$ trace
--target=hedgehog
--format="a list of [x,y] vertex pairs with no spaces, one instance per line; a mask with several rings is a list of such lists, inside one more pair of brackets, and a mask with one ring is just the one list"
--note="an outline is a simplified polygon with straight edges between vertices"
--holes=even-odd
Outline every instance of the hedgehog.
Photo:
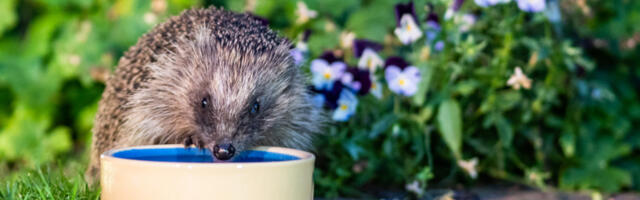
[[115,71],[108,79],[95,117],[90,161],[85,178],[91,183],[100,174],[100,154],[114,148],[158,144],[182,144],[210,150],[217,160],[229,160],[235,153],[257,146],[279,146],[307,150],[312,150],[312,137],[319,133],[325,118],[320,108],[311,103],[306,78],[300,68],[294,65],[290,53],[291,43],[268,28],[261,20],[250,14],[233,12],[213,7],[190,9],[161,23],[145,34],[122,56]]

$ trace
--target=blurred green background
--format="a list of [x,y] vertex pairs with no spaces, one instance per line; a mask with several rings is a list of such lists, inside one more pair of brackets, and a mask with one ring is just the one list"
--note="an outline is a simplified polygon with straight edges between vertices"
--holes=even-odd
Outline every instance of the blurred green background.
[[[315,175],[316,195],[330,197],[341,196],[372,197],[387,192],[420,196],[421,192],[406,188],[413,183],[420,191],[431,187],[478,186],[499,180],[541,188],[554,187],[562,190],[610,193],[640,190],[640,63],[640,2],[633,0],[575,0],[547,1],[547,11],[538,13],[520,12],[515,1],[482,8],[472,0],[465,1],[456,15],[471,14],[475,19],[468,30],[463,30],[464,20],[445,19],[444,15],[453,0],[413,1],[420,26],[425,29],[425,18],[430,11],[439,16],[442,29],[437,38],[444,43],[444,49],[436,51],[422,39],[411,45],[402,45],[392,33],[395,26],[394,5],[403,0],[348,0],[304,1],[309,9],[317,11],[317,16],[304,23],[297,23],[296,0],[226,0],[210,1],[166,0],[139,1],[131,0],[0,0],[0,187],[0,198],[36,190],[41,197],[47,193],[29,187],[50,187],[49,180],[64,180],[61,187],[51,187],[48,194],[65,199],[65,192],[88,191],[87,196],[95,195],[95,189],[84,188],[81,176],[88,158],[93,120],[106,78],[115,67],[120,56],[143,34],[155,25],[187,8],[213,6],[240,12],[251,12],[268,20],[271,27],[297,43],[303,30],[312,30],[308,42],[309,56],[302,68],[308,70],[308,62],[328,49],[344,54],[345,62],[353,66],[357,61],[350,53],[351,49],[340,44],[340,35],[352,31],[357,39],[365,39],[384,44],[381,57],[402,56],[421,70],[423,81],[417,94],[411,97],[396,96],[385,88],[383,99],[360,96],[356,114],[346,122],[334,122],[316,142],[318,159]],[[506,84],[517,65],[533,81],[530,89],[514,90]],[[471,178],[460,166],[458,161],[468,161],[476,157],[478,178]]]

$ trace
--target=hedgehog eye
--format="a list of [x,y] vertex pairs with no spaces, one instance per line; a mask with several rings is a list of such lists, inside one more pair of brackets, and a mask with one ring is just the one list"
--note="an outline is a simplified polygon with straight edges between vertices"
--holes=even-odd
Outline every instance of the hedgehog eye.
[[258,101],[257,100],[255,101],[254,102],[251,108],[250,113],[255,115],[255,114],[259,112],[259,110],[260,106]]
[[208,99],[207,98],[203,98],[201,101],[201,106],[202,108],[206,108],[208,104]]

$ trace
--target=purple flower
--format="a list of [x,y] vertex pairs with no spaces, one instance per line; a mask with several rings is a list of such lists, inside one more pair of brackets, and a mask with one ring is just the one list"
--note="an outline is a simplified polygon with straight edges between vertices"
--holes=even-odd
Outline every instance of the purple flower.
[[317,107],[322,108],[325,104],[326,99],[324,95],[320,93],[315,93],[311,98],[311,103]]
[[445,13],[445,17],[444,18],[448,20],[449,19],[451,19],[455,13],[459,11],[461,7],[464,2],[464,0],[454,0],[450,6]]
[[383,46],[375,42],[367,40],[361,39],[355,39],[353,42],[353,48],[355,57],[359,58],[364,55],[363,54],[366,49],[370,49],[375,52],[382,50]]
[[332,89],[333,84],[336,80],[340,80],[344,73],[346,69],[346,65],[343,61],[338,61],[331,53],[331,56],[324,54],[325,57],[316,59],[311,62],[312,82],[315,88],[319,90]]
[[397,27],[400,27],[401,18],[406,14],[410,15],[413,19],[417,21],[417,16],[415,13],[413,2],[411,2],[404,4],[400,3],[395,5],[395,18],[396,16]]
[[[330,89],[326,89],[320,90],[313,87],[312,86],[310,90],[316,94],[313,98],[314,103],[318,103],[320,105],[332,110],[337,108],[338,105],[337,102],[340,94],[344,88],[343,84],[339,81],[335,81],[332,88]],[[325,102],[323,102],[319,100],[323,100]]]
[[358,65],[359,68],[367,69],[373,74],[378,67],[382,66],[383,62],[382,58],[376,52],[382,49],[382,45],[377,43],[366,40],[354,40],[354,53],[355,57],[360,58]]
[[371,79],[371,74],[368,70],[352,67],[347,68],[347,73],[344,74],[341,80],[342,83],[346,86],[352,89],[360,95],[364,95],[368,93],[370,89],[372,84]]
[[290,53],[294,61],[294,64],[300,67],[305,60],[308,54],[308,47],[307,43],[309,36],[312,32],[309,30],[305,30],[302,35],[300,41],[296,44],[294,48],[290,50]]
[[401,68],[399,69],[403,69],[410,65],[409,64],[409,63],[404,60],[404,59],[400,57],[395,56],[393,57],[389,57],[385,62],[385,69],[389,67],[390,66],[395,66]]
[[455,12],[459,11],[459,10],[464,2],[464,0],[454,0],[452,6],[451,4],[451,9]]
[[477,5],[481,7],[485,7],[492,6],[497,4],[510,2],[512,0],[474,0],[474,1]]
[[306,52],[304,52],[300,49],[296,48],[294,48],[290,50],[290,54],[293,59],[295,65],[297,66],[301,66],[304,61],[306,56],[305,57]]
[[344,60],[340,57],[336,57],[336,55],[331,51],[326,51],[318,58],[325,60],[330,63],[337,62],[341,62]]
[[517,0],[517,4],[520,9],[526,12],[539,12],[544,11],[546,7],[546,3],[545,0]]
[[443,41],[439,40],[441,41],[436,42],[434,45],[434,49],[439,52],[440,50],[441,52],[444,48],[444,44],[445,45]]
[[414,95],[417,91],[419,83],[421,79],[419,69],[413,66],[409,66],[408,63],[401,58],[394,57],[387,60],[387,66],[385,70],[385,78],[387,81],[390,90],[398,94],[406,96],[410,96]]
[[338,105],[332,116],[332,119],[336,121],[346,121],[355,113],[358,102],[358,100],[356,96],[351,91],[347,90],[342,90],[339,97],[338,102],[337,100]]
[[413,5],[413,2],[410,2],[406,4],[396,4],[395,9],[396,16],[397,26],[394,32],[401,42],[406,45],[415,41],[422,37],[422,33],[417,23],[417,19]]
[[429,43],[436,38],[439,33],[441,29],[441,28],[438,15],[433,10],[433,5],[429,4],[430,11],[428,15],[427,14],[426,22],[427,26],[425,30],[425,35],[427,39],[427,43]]

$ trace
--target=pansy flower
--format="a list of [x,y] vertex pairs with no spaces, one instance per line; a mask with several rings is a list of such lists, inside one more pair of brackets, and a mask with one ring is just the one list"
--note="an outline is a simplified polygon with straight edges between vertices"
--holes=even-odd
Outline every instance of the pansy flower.
[[315,88],[319,90],[332,89],[334,82],[342,77],[346,69],[346,65],[344,62],[340,61],[330,52],[326,52],[324,55],[319,58],[314,60],[311,62],[312,82]]
[[491,6],[502,3],[507,3],[511,1],[512,0],[474,0],[475,4],[481,7],[486,7]]
[[469,13],[461,15],[456,16],[455,21],[459,26],[459,30],[462,32],[466,32],[470,30],[473,25],[475,24],[476,20],[476,16],[472,14],[467,14]]
[[456,12],[458,12],[462,6],[462,5],[464,2],[464,0],[453,0],[451,4],[445,13],[445,14],[444,18],[447,20],[452,18]]
[[415,66],[409,66],[407,62],[403,59],[398,57],[393,57],[388,59],[386,63],[385,74],[385,78],[387,81],[390,90],[398,94],[406,96],[411,96],[415,94],[418,89],[418,85],[421,79],[420,72]]
[[302,35],[301,40],[296,44],[294,48],[290,50],[290,53],[294,61],[294,65],[301,66],[305,59],[308,54],[308,47],[307,43],[309,36],[311,32],[310,30],[306,30]]
[[410,2],[406,4],[396,4],[395,9],[396,18],[397,26],[394,32],[395,34],[400,40],[405,45],[413,42],[419,39],[423,35],[417,23],[417,19],[414,8],[413,3],[414,2]]
[[346,72],[343,76],[341,80],[342,83],[346,86],[350,88],[360,95],[364,95],[368,93],[370,89],[372,84],[371,79],[371,73],[366,69],[362,69],[353,67],[349,67]]
[[298,1],[297,4],[297,8],[296,13],[298,16],[297,20],[296,21],[297,24],[303,24],[312,19],[316,17],[317,17],[317,11],[309,9],[305,3],[301,1]]
[[438,15],[435,12],[432,4],[429,4],[430,11],[426,18],[426,23],[427,25],[425,33],[426,37],[428,43],[434,40],[440,32],[441,28]]
[[346,121],[355,113],[358,102],[356,95],[352,92],[348,90],[342,90],[338,99],[337,103],[337,107],[334,111],[332,117],[333,120],[338,121]]
[[516,67],[513,75],[508,79],[507,83],[510,87],[511,85],[513,89],[518,90],[521,88],[530,89],[532,81],[523,73],[520,67]]
[[340,94],[344,88],[344,86],[341,81],[335,81],[332,88],[330,89],[325,89],[321,90],[314,88],[316,87],[311,86],[310,89],[315,94],[312,98],[312,102],[316,105],[320,107],[324,107],[331,110],[336,109],[338,105],[338,100],[340,96]]
[[434,50],[438,52],[439,52],[443,50],[445,45],[443,41],[439,40],[441,41],[437,41],[434,45]]
[[358,63],[358,67],[363,69],[367,69],[369,72],[374,73],[377,68],[383,65],[383,61],[381,57],[376,53],[382,49],[382,45],[371,41],[365,40],[354,40],[353,45],[354,54],[356,58],[360,58]]
[[372,73],[370,76],[371,83],[370,90],[369,90],[372,95],[378,99],[381,99],[382,97],[382,85]]
[[517,4],[520,9],[526,12],[540,12],[545,10],[546,6],[546,1],[544,0],[517,0]]

